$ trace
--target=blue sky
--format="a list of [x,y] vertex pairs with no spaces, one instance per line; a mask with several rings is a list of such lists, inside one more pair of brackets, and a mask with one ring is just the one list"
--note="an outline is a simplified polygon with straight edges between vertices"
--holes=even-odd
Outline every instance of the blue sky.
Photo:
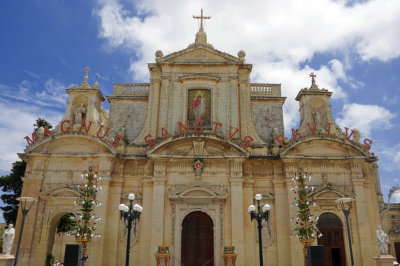
[[[89,74],[89,84],[95,82],[95,73],[101,73],[99,84],[104,95],[112,95],[112,83],[135,82],[148,82],[147,63],[154,62],[154,52],[160,49],[166,54],[186,48],[194,39],[199,23],[191,18],[200,12],[200,8],[213,18],[205,25],[209,43],[218,49],[236,56],[239,49],[246,52],[246,62],[253,64],[252,82],[282,83],[282,95],[288,97],[285,106],[285,129],[297,128],[299,121],[298,104],[294,99],[300,89],[310,85],[308,74],[314,71],[317,75],[317,84],[321,87],[333,91],[332,108],[334,118],[341,127],[358,128],[363,136],[374,140],[372,151],[379,157],[381,183],[386,200],[389,187],[400,183],[400,141],[398,135],[400,131],[400,0],[349,1],[343,0],[311,0],[307,1],[285,0],[281,1],[191,0],[182,1],[174,0],[129,1],[125,0],[89,0],[75,1],[51,0],[13,1],[0,1],[0,55],[0,154],[0,174],[8,174],[17,152],[22,152],[26,144],[23,138],[31,132],[36,117],[41,116],[56,125],[63,117],[67,96],[65,89],[82,81],[85,66],[89,66],[92,70]],[[106,101],[103,108],[108,109],[109,105]]]

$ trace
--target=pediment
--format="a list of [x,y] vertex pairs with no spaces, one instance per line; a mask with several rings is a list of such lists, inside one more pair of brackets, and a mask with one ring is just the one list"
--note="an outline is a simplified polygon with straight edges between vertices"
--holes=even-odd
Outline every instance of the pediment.
[[281,152],[281,157],[303,157],[326,158],[341,159],[352,158],[356,158],[368,156],[368,152],[359,147],[357,147],[350,142],[342,139],[323,139],[314,137],[302,140],[292,143]]
[[197,135],[185,136],[175,138],[171,138],[159,143],[146,153],[150,157],[165,157],[188,158],[192,158],[196,157],[201,158],[215,158],[238,157],[248,157],[248,151],[239,145],[230,141],[222,140],[215,136],[205,136],[201,137]]
[[233,63],[238,64],[242,62],[236,57],[223,52],[217,50],[208,46],[202,45],[194,45],[194,46],[168,55],[157,60],[160,63],[164,62],[167,63],[225,63],[225,64],[229,63]]
[[345,188],[344,186],[340,186],[330,183],[325,183],[316,188],[316,189],[312,194],[316,200],[322,200],[335,202],[333,201],[337,199],[344,197],[348,198],[349,197],[354,197],[354,192]]
[[43,191],[39,194],[39,198],[45,198],[43,199],[54,198],[75,198],[80,196],[79,191],[72,187],[67,185],[63,185],[65,186],[60,186],[48,189],[49,190]]
[[189,199],[193,200],[200,199],[207,199],[211,200],[216,199],[226,199],[228,193],[226,189],[220,188],[215,188],[199,181],[195,181],[192,183],[182,187],[178,187],[174,186],[169,189],[168,196],[171,199]]
[[37,153],[58,154],[73,155],[90,153],[91,154],[108,154],[116,152],[114,148],[109,144],[102,141],[95,137],[90,135],[73,133],[65,134],[56,135],[43,139],[39,142],[32,145],[25,150],[26,153]]

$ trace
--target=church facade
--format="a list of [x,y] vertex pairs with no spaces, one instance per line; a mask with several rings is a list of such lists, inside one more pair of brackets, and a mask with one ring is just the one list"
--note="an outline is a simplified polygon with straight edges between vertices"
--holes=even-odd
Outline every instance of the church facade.
[[[128,204],[127,194],[136,194],[135,202],[144,207],[139,223],[131,239],[131,265],[156,265],[155,254],[159,246],[169,246],[173,265],[196,265],[190,260],[194,258],[203,265],[222,265],[222,254],[225,246],[234,246],[237,254],[237,265],[258,265],[258,242],[256,222],[251,222],[247,209],[254,201],[254,194],[262,194],[262,204],[271,204],[270,214],[262,229],[264,265],[297,266],[303,264],[302,245],[291,233],[295,226],[291,220],[296,214],[296,208],[289,207],[294,199],[292,178],[297,174],[307,172],[312,178],[309,184],[315,187],[313,195],[318,205],[312,210],[323,222],[320,227],[323,237],[315,240],[314,245],[324,243],[327,265],[350,265],[349,241],[352,245],[355,265],[374,265],[373,257],[378,255],[375,230],[380,223],[380,210],[383,204],[376,157],[370,151],[372,140],[361,139],[357,130],[339,128],[332,118],[330,100],[331,92],[318,88],[313,74],[311,87],[300,90],[296,99],[299,103],[300,127],[291,130],[291,136],[285,137],[282,108],[285,101],[280,84],[250,83],[252,65],[245,62],[245,52],[239,51],[236,57],[220,51],[207,42],[206,32],[201,28],[196,35],[195,43],[180,51],[164,56],[161,51],[156,51],[154,63],[148,64],[150,83],[114,84],[113,95],[106,97],[110,104],[109,112],[101,108],[105,99],[96,83],[89,86],[87,72],[82,84],[66,89],[69,96],[65,115],[54,131],[45,130],[27,138],[29,146],[18,156],[27,162],[22,195],[37,198],[36,202],[27,216],[20,249],[19,265],[45,265],[47,253],[55,255],[62,261],[66,243],[75,243],[73,239],[57,235],[56,228],[61,216],[76,211],[73,201],[79,196],[76,186],[82,184],[81,173],[92,166],[102,177],[101,184],[103,188],[97,199],[103,204],[94,212],[103,219],[97,225],[102,238],[91,240],[87,265],[124,265],[126,246],[126,228],[118,209],[120,203]],[[345,217],[336,199],[345,197],[354,199],[349,218],[350,240],[347,236]],[[17,239],[21,220],[20,215],[17,221]]]

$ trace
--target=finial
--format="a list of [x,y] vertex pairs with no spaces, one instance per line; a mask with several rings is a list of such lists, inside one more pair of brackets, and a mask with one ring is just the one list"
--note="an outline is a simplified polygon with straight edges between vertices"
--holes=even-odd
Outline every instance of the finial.
[[83,82],[81,83],[81,87],[84,87],[85,88],[89,86],[88,83],[88,71],[90,71],[90,69],[91,68],[87,67],[83,70],[86,72],[84,78]]
[[100,77],[102,76],[98,73],[94,73],[96,74],[96,82],[98,82],[98,79],[102,78]]
[[83,70],[87,73],[84,75],[88,76],[88,73],[91,69],[88,67],[87,67]]
[[203,25],[203,19],[209,19],[212,17],[210,16],[203,16],[203,9],[201,9],[201,14],[202,15],[198,16],[193,15],[193,18],[196,19],[200,19],[201,23],[200,26],[200,30],[198,31],[202,31],[204,30]]

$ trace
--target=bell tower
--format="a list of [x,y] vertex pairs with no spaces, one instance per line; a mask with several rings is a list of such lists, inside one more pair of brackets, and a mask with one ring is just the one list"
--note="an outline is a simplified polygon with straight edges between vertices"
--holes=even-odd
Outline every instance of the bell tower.
[[315,81],[316,76],[313,72],[310,75],[312,83],[310,88],[305,88],[301,89],[296,98],[297,101],[299,101],[300,108],[300,112],[301,120],[300,125],[297,131],[303,136],[313,134],[314,130],[316,135],[320,135],[327,134],[339,136],[339,135],[343,134],[342,130],[338,127],[332,117],[330,99],[332,93],[325,89],[320,89]]
[[91,87],[88,83],[88,72],[91,69],[87,67],[85,69],[86,75],[85,73],[84,79],[79,86],[73,86],[66,90],[69,96],[68,98],[66,112],[63,120],[69,120],[72,130],[79,130],[83,121],[89,122],[90,121],[98,126],[102,125],[107,126],[108,124],[108,115],[106,111],[102,108],[102,104],[105,100],[100,90],[99,89],[99,85],[97,80]]

